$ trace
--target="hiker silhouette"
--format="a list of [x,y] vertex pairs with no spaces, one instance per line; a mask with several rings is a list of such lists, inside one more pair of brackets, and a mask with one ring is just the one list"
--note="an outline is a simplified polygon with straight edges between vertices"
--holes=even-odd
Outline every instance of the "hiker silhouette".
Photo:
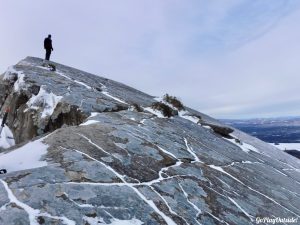
[[50,33],[46,39],[45,37],[44,43],[44,47],[46,51],[45,61],[46,60],[50,60],[50,56],[52,51],[53,51],[51,36]]

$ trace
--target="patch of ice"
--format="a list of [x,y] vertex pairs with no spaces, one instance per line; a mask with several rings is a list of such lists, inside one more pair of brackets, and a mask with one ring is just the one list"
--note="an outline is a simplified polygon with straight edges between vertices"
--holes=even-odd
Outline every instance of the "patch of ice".
[[41,113],[41,118],[45,118],[47,116],[51,116],[55,108],[59,101],[63,98],[62,96],[58,96],[52,93],[53,92],[49,93],[44,89],[44,86],[41,86],[38,94],[31,97],[27,103],[27,106],[30,108],[38,110],[40,108],[44,109],[43,110]]
[[47,166],[47,162],[45,161],[40,161],[42,156],[46,154],[47,152],[48,145],[47,145],[42,142],[44,138],[31,142],[30,142],[23,146],[10,152],[6,153],[2,153],[0,156],[0,168],[6,169],[9,172],[17,171]]

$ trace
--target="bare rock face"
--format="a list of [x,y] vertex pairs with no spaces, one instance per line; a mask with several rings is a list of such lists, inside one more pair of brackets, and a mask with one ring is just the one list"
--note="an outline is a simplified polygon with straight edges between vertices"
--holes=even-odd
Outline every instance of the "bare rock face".
[[232,128],[226,126],[208,116],[188,108],[169,118],[160,117],[161,113],[151,109],[155,98],[122,84],[55,63],[56,72],[42,66],[43,61],[36,58],[28,57],[6,72],[0,82],[1,112],[10,106],[8,125],[12,131],[18,145],[0,156],[0,165],[5,164],[8,173],[0,176],[0,224],[82,224],[86,225],[101,224],[231,224],[256,224],[257,217],[277,217],[298,219],[300,215],[300,165],[298,160],[266,143]]

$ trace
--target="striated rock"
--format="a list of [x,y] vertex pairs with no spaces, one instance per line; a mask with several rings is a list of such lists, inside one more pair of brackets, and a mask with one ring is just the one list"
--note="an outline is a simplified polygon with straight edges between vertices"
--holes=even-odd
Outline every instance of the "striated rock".
[[231,224],[256,224],[256,217],[265,217],[300,218],[300,165],[298,160],[266,143],[237,130],[233,130],[208,116],[186,107],[171,118],[159,117],[160,113],[150,108],[157,100],[153,97],[119,83],[55,63],[56,72],[42,66],[43,60],[36,58],[28,57],[9,70],[2,78],[0,96],[3,111],[7,106],[11,108],[8,124],[13,133],[18,145],[0,155],[0,166],[5,166],[9,172],[0,178],[0,224],[10,225],[21,224],[166,224]]

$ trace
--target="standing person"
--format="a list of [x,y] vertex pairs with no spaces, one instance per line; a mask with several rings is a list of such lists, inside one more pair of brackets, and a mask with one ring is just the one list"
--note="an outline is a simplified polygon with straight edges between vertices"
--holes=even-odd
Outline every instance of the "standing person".
[[44,47],[46,51],[46,55],[45,59],[48,60],[50,59],[51,51],[53,51],[51,36],[50,33],[46,39],[45,37],[44,43]]

